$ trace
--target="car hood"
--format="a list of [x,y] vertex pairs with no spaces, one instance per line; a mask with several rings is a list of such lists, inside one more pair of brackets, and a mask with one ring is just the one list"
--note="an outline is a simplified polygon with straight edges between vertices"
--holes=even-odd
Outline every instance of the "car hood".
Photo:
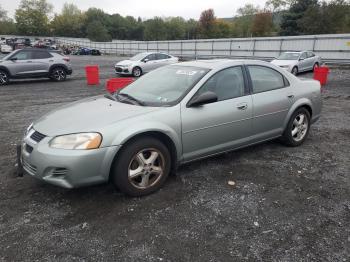
[[122,103],[111,100],[103,96],[97,96],[72,103],[50,112],[42,117],[34,123],[34,129],[48,136],[54,136],[74,133],[83,132],[88,132],[97,131],[106,126],[122,120],[127,119],[161,109],[157,107],[146,107]]
[[124,60],[119,62],[115,65],[129,65],[135,63],[135,61],[128,60]]
[[298,61],[294,60],[277,60],[277,59],[270,62],[273,64],[279,66],[288,66],[293,65]]

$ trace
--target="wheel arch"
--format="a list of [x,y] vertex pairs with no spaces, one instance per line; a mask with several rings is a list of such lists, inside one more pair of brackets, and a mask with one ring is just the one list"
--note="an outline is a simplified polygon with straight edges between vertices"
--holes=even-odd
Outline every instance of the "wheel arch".
[[146,137],[151,137],[156,139],[160,141],[168,148],[171,158],[171,171],[173,172],[177,169],[178,165],[178,156],[179,150],[175,142],[169,135],[164,132],[157,130],[144,130],[129,137],[123,138],[125,139],[121,142],[121,146],[117,153],[115,154],[114,158],[110,167],[109,178],[115,162],[118,158],[122,152],[125,147],[126,147],[132,142],[138,139]]
[[312,105],[311,101],[305,98],[304,97],[303,99],[301,99],[295,103],[293,105],[290,109],[288,113],[284,123],[283,129],[284,131],[287,126],[289,121],[293,113],[300,108],[304,107],[310,114],[310,120],[311,120],[313,112]]
[[66,72],[67,73],[68,73],[68,69],[66,65],[62,64],[53,64],[55,65],[51,65],[49,69],[49,74],[51,74],[54,69],[57,68],[63,68]]
[[2,66],[0,66],[0,70],[5,71],[8,75],[10,78],[12,76],[10,72],[6,67]]

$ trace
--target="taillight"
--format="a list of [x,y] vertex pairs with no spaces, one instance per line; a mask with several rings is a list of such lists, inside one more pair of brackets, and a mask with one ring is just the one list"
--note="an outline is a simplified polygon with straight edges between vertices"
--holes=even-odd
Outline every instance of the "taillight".
[[67,62],[70,62],[70,58],[68,57],[64,57],[63,60]]

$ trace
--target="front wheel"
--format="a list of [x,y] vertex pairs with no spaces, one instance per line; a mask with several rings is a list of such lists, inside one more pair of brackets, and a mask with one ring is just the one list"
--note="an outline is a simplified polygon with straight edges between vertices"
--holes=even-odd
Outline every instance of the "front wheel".
[[142,75],[142,71],[141,68],[137,67],[135,67],[134,69],[133,67],[132,74],[134,77],[139,77]]
[[298,69],[295,65],[295,68],[294,66],[291,72],[292,74],[296,76],[298,73]]
[[0,70],[0,85],[5,85],[9,83],[9,77],[6,71]]
[[170,172],[171,162],[171,157],[168,148],[160,141],[151,137],[147,137],[135,140],[125,146],[118,154],[120,154],[115,161],[111,174],[111,178],[116,187],[124,193],[130,196],[142,196],[150,194],[161,188]]
[[284,142],[289,146],[293,146],[293,147],[301,145],[304,142],[308,135],[310,127],[310,114],[307,109],[306,109],[302,107],[296,110],[291,117],[285,130],[282,137]]
[[66,80],[66,74],[67,76],[65,69],[60,67],[53,69],[50,76],[51,79],[57,82],[64,81]]
[[319,67],[319,64],[316,62],[313,67],[313,71],[314,73],[315,69]]

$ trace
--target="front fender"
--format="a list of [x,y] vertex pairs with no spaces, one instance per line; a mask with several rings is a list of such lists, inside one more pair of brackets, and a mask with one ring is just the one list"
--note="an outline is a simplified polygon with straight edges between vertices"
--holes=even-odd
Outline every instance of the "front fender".
[[150,121],[148,122],[142,122],[141,125],[136,123],[132,125],[125,128],[116,134],[110,143],[112,145],[123,145],[129,140],[138,135],[148,132],[159,132],[167,136],[172,141],[175,146],[177,155],[177,159],[181,159],[182,150],[182,146],[181,139],[178,133],[171,127],[165,124],[157,122]]
[[284,121],[283,128],[283,130],[285,130],[292,115],[297,109],[303,106],[309,106],[313,111],[313,106],[311,101],[309,99],[305,98],[301,98],[296,101],[295,101],[289,110],[287,115]]

